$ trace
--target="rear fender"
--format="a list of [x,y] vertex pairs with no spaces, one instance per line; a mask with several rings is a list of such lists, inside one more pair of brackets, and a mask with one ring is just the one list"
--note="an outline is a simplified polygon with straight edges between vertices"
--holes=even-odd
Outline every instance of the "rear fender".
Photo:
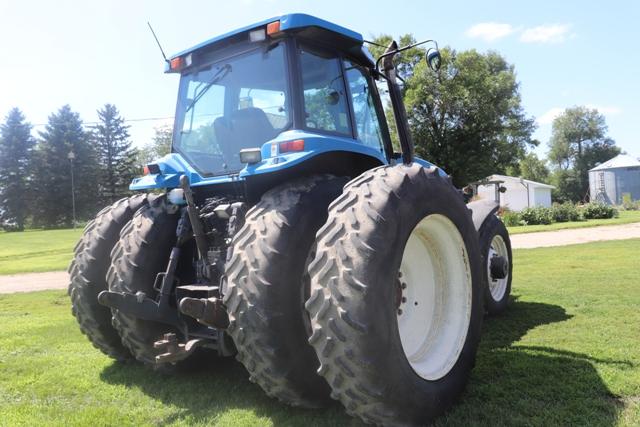
[[467,206],[472,212],[472,218],[476,231],[479,231],[482,225],[487,218],[491,215],[495,214],[498,210],[500,206],[499,203],[493,200],[479,200],[472,202],[468,203]]

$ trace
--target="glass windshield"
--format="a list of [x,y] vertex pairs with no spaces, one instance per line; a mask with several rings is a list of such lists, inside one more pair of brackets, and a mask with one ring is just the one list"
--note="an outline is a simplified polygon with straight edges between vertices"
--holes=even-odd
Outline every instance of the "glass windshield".
[[289,99],[286,78],[284,46],[280,44],[263,47],[199,69],[181,77],[174,138],[174,149],[185,157],[201,173],[210,175],[225,174],[239,171],[244,166],[239,159],[240,150],[246,148],[258,148],[290,126]]

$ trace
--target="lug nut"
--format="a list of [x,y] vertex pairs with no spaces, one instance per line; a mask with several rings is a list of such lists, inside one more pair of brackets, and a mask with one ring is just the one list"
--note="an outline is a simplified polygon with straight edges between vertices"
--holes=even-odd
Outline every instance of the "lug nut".
[[402,309],[398,309],[398,315],[402,315],[403,312]]
[[407,288],[407,284],[403,282],[401,284],[402,289],[406,289]]
[[402,297],[402,303],[405,303],[407,301],[406,297]]

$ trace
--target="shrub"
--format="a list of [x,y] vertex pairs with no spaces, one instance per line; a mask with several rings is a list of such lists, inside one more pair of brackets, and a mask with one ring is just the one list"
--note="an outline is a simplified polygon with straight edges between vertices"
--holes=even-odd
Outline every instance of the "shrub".
[[502,220],[507,227],[522,225],[521,221],[522,221],[520,216],[519,213],[510,211],[504,211],[502,214]]
[[527,225],[550,224],[553,222],[553,217],[552,212],[550,208],[542,207],[531,207],[523,209],[520,213],[520,216],[522,220],[526,222]]
[[603,219],[612,218],[618,215],[618,211],[614,207],[598,202],[594,202],[586,204],[582,208],[582,214],[585,219]]
[[626,210],[627,211],[635,211],[640,210],[640,201],[633,201],[630,193],[625,193],[623,194],[622,203],[622,209]]
[[554,203],[551,209],[553,221],[557,222],[561,222],[580,221],[580,212],[574,204],[570,202],[566,202],[561,204]]

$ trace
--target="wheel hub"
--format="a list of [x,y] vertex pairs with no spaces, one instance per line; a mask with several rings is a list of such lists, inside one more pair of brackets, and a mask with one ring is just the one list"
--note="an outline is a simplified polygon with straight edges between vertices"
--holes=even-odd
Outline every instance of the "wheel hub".
[[496,301],[502,300],[506,292],[508,281],[510,267],[509,263],[507,246],[501,235],[496,234],[491,241],[488,251],[486,261],[486,266],[489,283],[489,290],[492,298]]
[[505,257],[498,255],[493,255],[490,260],[490,274],[493,279],[503,279],[507,277],[508,273],[508,261]]

